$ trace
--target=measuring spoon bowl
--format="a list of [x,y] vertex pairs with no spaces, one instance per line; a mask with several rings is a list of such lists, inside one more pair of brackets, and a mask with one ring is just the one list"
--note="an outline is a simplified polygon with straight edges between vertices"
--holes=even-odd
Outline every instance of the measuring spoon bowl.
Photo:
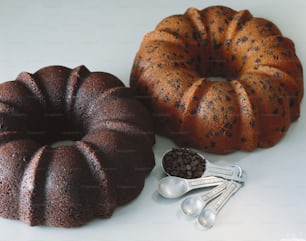
[[242,185],[241,183],[233,182],[235,181],[231,181],[227,184],[226,188],[222,194],[217,198],[211,202],[205,207],[202,210],[198,217],[198,222],[204,227],[208,229],[214,226],[216,218],[217,215],[225,204],[231,197],[233,195],[239,190]]
[[209,208],[207,209],[205,209],[205,211],[201,213],[201,214],[198,219],[200,225],[208,229],[213,227],[215,223],[217,214],[216,213],[215,211]]
[[212,200],[222,194],[225,189],[227,186],[228,181],[224,181],[224,182],[216,187],[215,187],[209,191],[199,196],[196,196],[188,197],[182,202],[181,206],[182,212],[188,216],[198,216],[201,212],[204,207]]

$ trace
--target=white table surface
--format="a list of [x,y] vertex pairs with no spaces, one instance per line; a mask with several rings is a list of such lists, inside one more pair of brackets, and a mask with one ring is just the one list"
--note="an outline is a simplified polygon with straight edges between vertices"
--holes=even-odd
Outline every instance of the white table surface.
[[[81,228],[67,229],[44,227],[30,227],[20,222],[0,218],[0,240],[22,240],[26,241],[53,240],[65,241],[80,240],[105,240],[148,241],[165,240],[169,241],[198,240],[230,240],[241,241],[260,240],[279,241],[306,240],[306,143],[305,139],[306,129],[306,105],[304,100],[300,119],[292,124],[287,134],[274,148],[260,149],[250,153],[238,152],[228,155],[217,155],[204,153],[208,159],[217,163],[239,164],[248,172],[248,182],[227,204],[219,214],[215,227],[205,231],[199,229],[194,220],[186,219],[179,210],[180,200],[168,201],[159,197],[156,191],[158,181],[161,176],[160,162],[162,154],[174,144],[165,138],[157,137],[155,151],[157,166],[147,178],[145,188],[139,197],[130,204],[116,210],[112,218],[107,220],[96,220]],[[230,0],[226,1],[196,0],[189,1],[181,0],[156,0],[152,1],[134,0],[125,1],[121,0],[104,1],[98,0],[71,0],[67,1],[55,0],[31,0],[27,1],[0,0],[0,81],[13,80],[20,71],[33,72],[46,65],[64,65],[72,68],[83,64],[93,71],[105,71],[116,75],[128,85],[130,71],[134,57],[144,34],[152,30],[161,19],[169,15],[183,12],[190,6],[201,8],[211,5],[223,4],[236,9],[249,9],[254,15],[267,18],[277,24],[284,34],[295,41],[298,56],[306,67],[306,52],[305,48],[306,32],[306,1],[300,0],[255,0]]]

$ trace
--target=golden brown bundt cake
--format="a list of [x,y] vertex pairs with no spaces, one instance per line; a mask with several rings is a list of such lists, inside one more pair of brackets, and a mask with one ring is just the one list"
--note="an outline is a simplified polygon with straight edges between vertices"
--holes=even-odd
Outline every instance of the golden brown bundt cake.
[[[277,143],[287,130],[291,122],[297,119],[300,113],[300,105],[303,95],[303,76],[301,63],[296,55],[293,42],[282,35],[279,29],[270,21],[260,18],[253,17],[247,9],[239,12],[223,6],[214,6],[199,10],[190,7],[183,15],[174,15],[166,18],[159,23],[154,31],[146,34],[135,58],[130,80],[131,87],[135,89],[142,100],[153,114],[156,129],[158,133],[170,137],[179,145],[190,146],[217,153],[228,153],[238,149],[250,151],[257,147],[269,147]],[[208,77],[223,77],[228,81],[210,81]]]
[[[0,84],[0,216],[12,219],[19,219],[31,225],[46,225],[68,227],[79,226],[95,218],[106,218],[111,216],[115,208],[132,200],[140,193],[143,187],[145,177],[154,165],[154,156],[151,148],[155,141],[152,122],[149,112],[136,99],[130,88],[125,88],[121,81],[112,75],[102,72],[91,72],[83,66],[72,69],[60,66],[51,66],[40,69],[35,74],[21,73],[15,81],[10,81]],[[55,146],[50,144],[60,140],[74,140],[73,145],[65,145]]]

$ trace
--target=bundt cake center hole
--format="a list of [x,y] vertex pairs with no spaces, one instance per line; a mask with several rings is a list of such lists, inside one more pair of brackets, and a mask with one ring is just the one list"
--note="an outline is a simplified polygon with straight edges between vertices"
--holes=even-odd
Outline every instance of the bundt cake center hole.
[[41,115],[41,116],[33,127],[29,130],[29,137],[37,141],[43,145],[49,145],[54,148],[60,146],[69,146],[73,145],[74,141],[80,141],[84,135],[84,131],[83,127],[76,124],[73,117],[71,115],[64,113],[55,113],[50,111]]
[[211,77],[206,77],[211,81],[216,82],[218,81],[227,82],[231,80],[227,78],[222,76],[209,76]]
[[62,141],[57,141],[53,143],[50,144],[51,148],[56,148],[60,146],[73,146],[74,142],[73,140],[60,140]]

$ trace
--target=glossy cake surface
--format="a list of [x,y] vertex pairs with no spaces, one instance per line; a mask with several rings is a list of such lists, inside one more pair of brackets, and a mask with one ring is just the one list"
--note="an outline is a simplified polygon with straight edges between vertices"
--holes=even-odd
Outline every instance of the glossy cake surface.
[[[135,59],[131,74],[130,84],[153,114],[156,131],[160,134],[170,137],[179,145],[193,147],[216,153],[229,153],[239,149],[249,151],[253,150],[257,147],[270,147],[277,143],[286,132],[292,122],[300,116],[300,105],[303,95],[303,72],[301,64],[295,52],[294,42],[283,36],[276,25],[265,19],[253,17],[248,10],[236,11],[224,6],[213,6],[200,10],[190,7],[184,14],[170,16],[162,20],[157,26],[155,30],[145,35]],[[211,81],[209,77],[222,77],[228,81]]]

